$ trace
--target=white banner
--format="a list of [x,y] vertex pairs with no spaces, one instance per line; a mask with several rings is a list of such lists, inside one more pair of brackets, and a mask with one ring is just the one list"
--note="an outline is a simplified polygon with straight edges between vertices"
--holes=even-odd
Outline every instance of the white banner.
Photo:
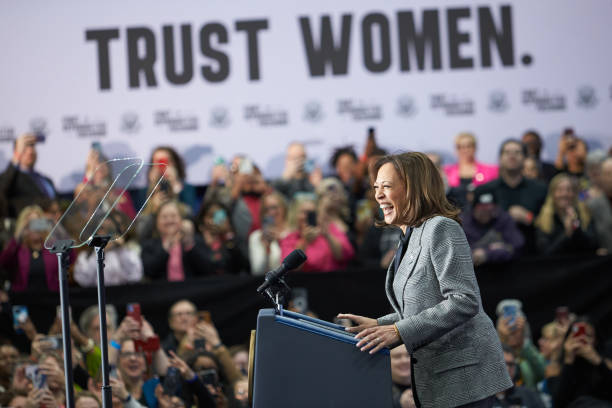
[[309,154],[324,166],[333,148],[351,143],[361,152],[369,126],[376,127],[379,144],[388,149],[435,150],[452,159],[455,134],[472,130],[479,139],[478,159],[496,163],[499,142],[534,127],[545,139],[545,157],[552,158],[561,129],[571,126],[594,147],[609,147],[612,142],[612,55],[610,51],[612,2],[600,0],[483,1],[393,1],[375,2],[350,0],[295,2],[275,0],[195,1],[108,0],[103,2],[6,0],[0,5],[0,49],[3,61],[0,65],[0,166],[6,166],[12,154],[12,139],[29,129],[44,132],[46,140],[39,148],[38,170],[51,176],[61,191],[71,190],[82,177],[86,154],[92,142],[99,141],[108,157],[149,156],[154,145],[171,144],[186,158],[190,183],[206,184],[214,159],[246,152],[270,178],[281,174],[285,146],[294,139],[307,143]]

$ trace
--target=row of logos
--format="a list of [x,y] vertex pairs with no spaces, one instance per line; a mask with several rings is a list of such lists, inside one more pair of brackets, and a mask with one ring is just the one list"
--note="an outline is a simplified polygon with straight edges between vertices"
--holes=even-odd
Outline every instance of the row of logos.
[[[529,109],[539,112],[564,111],[568,109],[570,102],[567,96],[562,93],[533,88],[522,90],[520,103]],[[430,94],[429,107],[432,111],[445,116],[469,116],[476,114],[476,101],[472,98],[443,93]],[[355,121],[375,121],[383,119],[383,104],[365,102],[349,98],[337,99],[336,114],[340,117],[345,117]],[[245,122],[264,127],[273,126],[285,126],[289,124],[289,110],[254,104],[250,104],[243,107],[242,117]],[[196,115],[173,110],[158,110],[153,113],[153,125],[174,132],[197,131],[201,126],[200,118]],[[109,133],[108,124],[103,120],[93,120],[85,116],[67,115],[61,118],[61,130],[66,134],[73,134],[79,137],[104,137]],[[574,103],[579,109],[594,109],[601,102],[595,88],[590,86],[578,87]],[[491,91],[485,108],[491,113],[500,114],[508,112],[511,107],[508,95],[505,91]],[[411,118],[418,114],[419,107],[414,97],[406,94],[397,98],[394,112],[398,117]],[[314,100],[303,105],[302,121],[313,123],[323,122],[327,115],[322,103]],[[209,127],[222,129],[230,126],[232,122],[229,108],[219,106],[211,109],[207,123]],[[127,112],[121,116],[119,131],[125,134],[134,134],[139,132],[142,126],[139,114],[132,112]],[[30,131],[47,134],[51,132],[46,119],[38,117],[30,121]],[[16,128],[9,126],[0,126],[0,141],[14,140],[16,136]],[[610,86],[608,99],[612,100],[612,86]]]

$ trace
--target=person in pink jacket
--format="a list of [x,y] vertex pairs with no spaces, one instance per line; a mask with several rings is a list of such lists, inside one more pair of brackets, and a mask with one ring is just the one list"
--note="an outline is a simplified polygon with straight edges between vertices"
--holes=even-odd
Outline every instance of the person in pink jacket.
[[471,184],[475,187],[498,178],[498,166],[485,164],[476,161],[475,154],[477,146],[475,136],[470,133],[461,133],[455,137],[456,150],[458,162],[455,164],[444,166],[444,170],[450,187],[457,187],[461,186],[466,187]]
[[319,198],[317,203],[313,197],[299,197],[295,199],[289,214],[289,224],[294,230],[280,240],[281,256],[282,260],[295,249],[302,249],[308,257],[301,270],[305,272],[327,272],[341,269],[346,267],[349,260],[354,257],[355,252],[348,238],[341,225],[329,217],[328,200],[324,197]]

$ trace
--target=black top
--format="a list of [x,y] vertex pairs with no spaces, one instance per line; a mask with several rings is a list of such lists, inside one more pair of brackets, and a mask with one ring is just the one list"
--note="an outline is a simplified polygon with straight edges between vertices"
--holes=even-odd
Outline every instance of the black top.
[[546,185],[540,181],[523,178],[519,184],[515,187],[509,186],[501,177],[476,188],[475,195],[479,195],[483,193],[493,193],[497,203],[503,210],[507,211],[511,206],[518,205],[525,208],[536,216],[539,212],[545,200],[547,192]]
[[48,288],[46,277],[45,265],[42,253],[41,251],[35,251],[31,253],[30,260],[28,276],[28,290],[47,290]]
[[396,273],[398,269],[402,259],[407,249],[410,237],[413,229],[411,227],[407,229],[406,234],[400,231],[400,238],[398,246],[394,260],[394,273]]

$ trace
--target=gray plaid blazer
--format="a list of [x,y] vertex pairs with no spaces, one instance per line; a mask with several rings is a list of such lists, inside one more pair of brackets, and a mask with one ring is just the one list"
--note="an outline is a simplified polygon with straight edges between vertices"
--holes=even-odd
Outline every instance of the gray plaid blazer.
[[448,217],[435,216],[413,230],[407,249],[396,274],[393,270],[393,261],[387,273],[386,286],[387,296],[395,312],[377,319],[379,325],[396,324],[403,342],[412,358],[415,392],[422,407],[454,407],[483,399],[511,387],[512,383],[505,364],[500,342],[492,322],[483,310],[479,289],[474,273],[470,249],[464,233],[460,225]]

